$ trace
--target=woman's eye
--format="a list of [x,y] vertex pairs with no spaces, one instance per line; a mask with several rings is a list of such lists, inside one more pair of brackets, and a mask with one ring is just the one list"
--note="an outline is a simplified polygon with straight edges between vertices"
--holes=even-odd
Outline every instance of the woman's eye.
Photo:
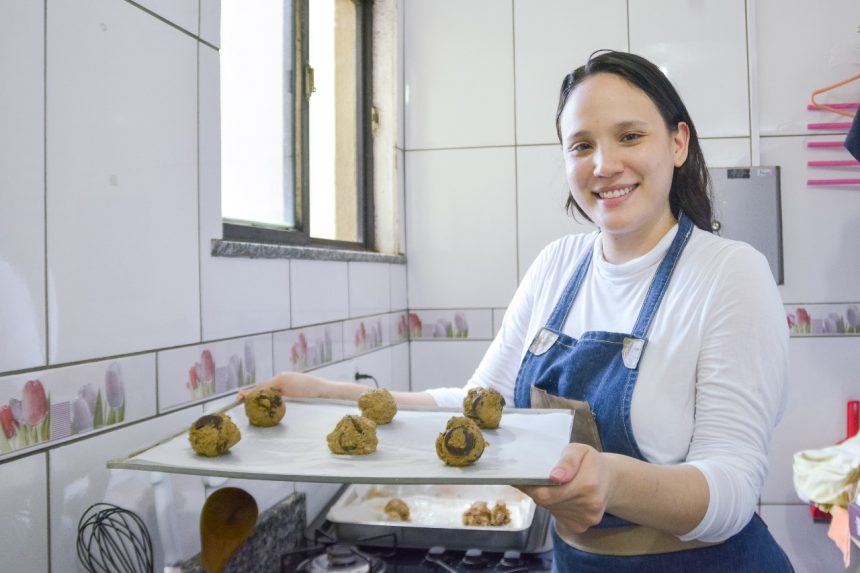
[[587,143],[581,142],[571,145],[570,148],[569,148],[571,152],[579,153],[585,151],[590,147]]
[[628,142],[637,140],[642,137],[641,136],[640,134],[636,133],[627,133],[622,136],[622,141]]

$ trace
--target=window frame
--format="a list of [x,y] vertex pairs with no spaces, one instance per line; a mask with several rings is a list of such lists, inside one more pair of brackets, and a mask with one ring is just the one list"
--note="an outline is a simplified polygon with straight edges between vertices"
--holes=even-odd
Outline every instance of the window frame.
[[324,248],[376,252],[375,221],[373,194],[374,185],[373,170],[373,63],[372,54],[373,0],[353,0],[358,10],[357,26],[358,58],[357,122],[360,132],[356,142],[358,224],[361,240],[356,242],[315,238],[310,235],[310,191],[308,151],[309,131],[309,78],[310,74],[308,41],[309,33],[309,0],[294,0],[289,22],[284,23],[293,31],[293,51],[292,74],[285,74],[285,82],[292,94],[292,110],[285,110],[285,116],[290,118],[289,131],[285,125],[284,134],[289,136],[293,146],[293,191],[296,226],[290,230],[259,223],[234,221],[222,218],[222,236],[224,241]]

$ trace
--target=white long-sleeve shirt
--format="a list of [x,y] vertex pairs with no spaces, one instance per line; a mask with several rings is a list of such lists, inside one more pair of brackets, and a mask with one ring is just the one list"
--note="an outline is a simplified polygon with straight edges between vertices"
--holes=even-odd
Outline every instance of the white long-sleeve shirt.
[[[701,523],[681,540],[721,541],[739,532],[752,517],[767,470],[767,453],[772,431],[783,411],[786,400],[788,330],[783,307],[766,259],[749,245],[694,229],[652,323],[632,398],[631,421],[636,441],[647,461],[660,464],[688,463],[700,469],[707,481],[710,495],[708,509]],[[494,387],[513,405],[514,384],[523,356],[536,333],[544,326],[585,250],[594,244],[592,263],[562,330],[574,338],[589,330],[631,333],[653,275],[677,232],[677,224],[652,250],[639,258],[617,265],[604,261],[599,233],[566,236],[545,247],[533,263],[510,303],[500,330],[465,388],[441,388],[428,391],[439,405],[459,407],[467,390],[474,386]]]

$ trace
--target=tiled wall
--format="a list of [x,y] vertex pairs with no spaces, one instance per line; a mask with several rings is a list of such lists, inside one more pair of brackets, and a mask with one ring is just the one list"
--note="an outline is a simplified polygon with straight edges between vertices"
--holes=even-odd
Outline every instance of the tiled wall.
[[[710,167],[750,165],[755,131],[761,132],[761,164],[781,166],[785,283],[779,288],[789,314],[798,304],[851,306],[860,301],[860,231],[860,188],[808,188],[806,180],[822,173],[806,167],[808,159],[849,159],[844,149],[810,155],[807,141],[844,139],[844,135],[807,131],[808,121],[841,121],[837,116],[805,110],[811,91],[857,74],[860,63],[860,5],[854,0],[833,0],[825,10],[813,0],[776,0],[705,2],[689,0],[605,1],[569,0],[408,0],[404,1],[405,167],[409,305],[426,326],[437,322],[436,312],[450,322],[457,313],[483,321],[492,310],[495,328],[518,282],[541,247],[560,235],[591,230],[568,219],[562,211],[566,193],[561,156],[555,143],[554,116],[561,78],[597,48],[630,49],[662,65],[680,91],[696,123]],[[845,400],[859,398],[860,336],[791,337],[790,401],[773,441],[770,474],[761,498],[761,513],[800,571],[840,571],[844,569],[824,526],[812,523],[792,487],[791,459],[795,451],[827,445],[845,436]],[[415,388],[460,384],[470,376],[490,340],[484,332],[465,338],[441,337],[411,342],[412,383]],[[824,96],[823,101],[860,101],[860,85],[856,82]],[[856,177],[855,167],[827,171],[827,176]],[[748,80],[748,56],[758,72],[751,86]]]
[[[182,430],[202,413],[229,404],[239,386],[262,380],[281,370],[306,370],[348,380],[358,371],[371,375],[388,388],[409,389],[409,355],[405,329],[407,293],[405,265],[384,263],[224,258],[210,256],[211,239],[221,237],[219,165],[219,0],[93,0],[89,2],[10,0],[0,3],[0,259],[0,484],[6,534],[0,536],[0,556],[21,571],[77,572],[75,541],[79,518],[89,505],[106,500],[140,513],[154,538],[156,566],[199,552],[197,522],[206,490],[224,483],[215,479],[106,469],[105,464]],[[262,510],[298,488],[308,494],[308,515],[313,518],[333,491],[332,486],[233,480],[256,496]],[[155,516],[155,492],[170,490],[178,535],[169,536]],[[173,484],[168,490],[151,487],[159,479]]]

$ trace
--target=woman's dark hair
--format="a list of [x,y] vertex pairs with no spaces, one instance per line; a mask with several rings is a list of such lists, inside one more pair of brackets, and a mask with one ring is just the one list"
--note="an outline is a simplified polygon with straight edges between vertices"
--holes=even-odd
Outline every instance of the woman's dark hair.
[[[669,197],[670,209],[676,220],[682,210],[698,228],[712,232],[712,211],[710,197],[710,178],[692,119],[675,88],[657,66],[644,58],[630,53],[613,51],[598,51],[591,55],[587,63],[566,76],[562,83],[556,117],[556,130],[561,143],[560,116],[571,93],[588,77],[601,73],[613,74],[625,80],[645,93],[657,107],[668,129],[675,132],[680,121],[686,123],[689,128],[690,136],[687,160],[674,170]],[[590,219],[569,193],[566,208],[572,215],[574,207],[586,220]]]

